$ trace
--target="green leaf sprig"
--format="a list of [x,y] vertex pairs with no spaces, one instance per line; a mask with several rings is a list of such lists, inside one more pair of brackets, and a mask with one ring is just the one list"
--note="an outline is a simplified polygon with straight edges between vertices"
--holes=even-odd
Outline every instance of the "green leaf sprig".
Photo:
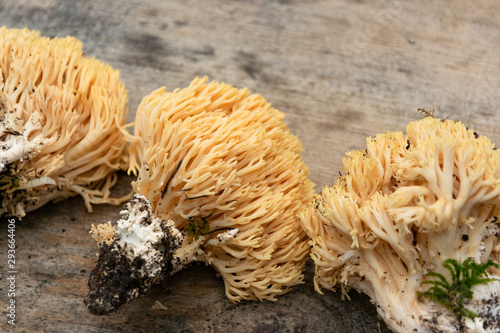
[[192,237],[196,240],[201,236],[212,234],[216,232],[230,230],[233,228],[229,227],[223,227],[211,230],[208,219],[213,215],[213,212],[207,216],[191,217],[188,219],[189,223],[186,232],[188,236]]
[[210,226],[208,220],[207,222],[207,217],[190,217],[189,220],[190,224],[189,222],[187,229],[187,235],[191,237],[194,237],[196,240],[202,235],[208,234],[210,231]]
[[0,174],[0,189],[6,189],[10,187],[17,188],[18,188],[20,184],[20,180],[18,178],[4,174]]
[[433,285],[425,292],[417,292],[419,297],[425,297],[444,306],[456,314],[473,319],[478,315],[464,307],[463,303],[465,299],[472,299],[473,295],[471,288],[472,286],[487,283],[498,279],[488,278],[485,271],[490,267],[494,267],[499,268],[499,265],[490,260],[483,264],[476,263],[473,258],[468,258],[461,265],[454,259],[447,259],[442,265],[449,270],[451,275],[451,283],[441,274],[433,272],[428,273],[424,276],[435,277],[435,280],[424,281],[422,284],[428,284]]

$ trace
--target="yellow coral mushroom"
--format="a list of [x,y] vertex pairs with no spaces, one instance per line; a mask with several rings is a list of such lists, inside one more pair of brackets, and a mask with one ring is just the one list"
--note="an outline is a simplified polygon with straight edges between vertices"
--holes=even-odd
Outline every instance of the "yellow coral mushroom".
[[[131,171],[138,172],[138,179],[133,185],[137,193],[122,211],[121,219],[115,227],[103,226],[92,231],[99,243],[100,257],[96,268],[92,271],[89,284],[91,290],[85,301],[91,312],[97,314],[112,313],[122,304],[142,295],[153,284],[173,274],[195,260],[204,262],[215,268],[224,281],[226,294],[231,301],[263,299],[273,300],[303,280],[302,272],[310,249],[307,237],[296,219],[296,213],[314,197],[314,185],[308,178],[309,171],[301,158],[301,146],[299,140],[289,132],[283,120],[284,114],[273,108],[259,95],[218,82],[207,83],[205,79],[196,79],[186,88],[166,93],[162,87],[145,97],[138,108],[135,125],[135,134],[140,138],[132,144]],[[113,228],[111,246],[109,242],[109,228]]]
[[89,210],[91,203],[114,202],[109,197],[109,190],[116,180],[115,171],[126,165],[124,155],[126,147],[125,135],[122,133],[127,109],[127,94],[124,86],[119,80],[119,73],[96,59],[84,57],[79,40],[71,37],[51,39],[39,36],[38,32],[28,30],[8,29],[3,26],[0,30],[0,182],[1,198],[0,215],[9,214],[21,217],[51,200],[64,198],[77,194],[82,195]]
[[[459,122],[427,117],[408,124],[406,137],[400,132],[390,132],[367,139],[367,150],[349,152],[343,161],[345,175],[337,179],[333,187],[325,187],[309,208],[300,215],[300,220],[312,241],[312,257],[316,265],[315,288],[321,294],[321,288],[333,290],[339,287],[344,291],[352,287],[370,296],[380,315],[394,332],[498,332],[500,328],[500,292],[499,271],[493,268],[500,262],[499,222],[500,208],[500,154],[486,137],[478,135]],[[426,291],[426,285],[432,287]]]

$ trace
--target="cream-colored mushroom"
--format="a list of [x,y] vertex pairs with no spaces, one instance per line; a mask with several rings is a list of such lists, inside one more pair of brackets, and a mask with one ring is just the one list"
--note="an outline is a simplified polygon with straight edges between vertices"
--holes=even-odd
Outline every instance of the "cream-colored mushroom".
[[[100,243],[100,257],[97,268],[92,272],[89,284],[91,291],[85,300],[90,310],[97,314],[113,313],[122,304],[144,293],[150,286],[195,261],[205,262],[215,268],[224,281],[226,294],[231,301],[263,299],[273,300],[303,280],[303,269],[310,249],[307,237],[296,219],[296,215],[314,196],[314,185],[308,178],[309,171],[301,158],[301,146],[298,138],[292,135],[283,121],[284,114],[273,108],[259,95],[250,95],[249,89],[237,89],[227,84],[212,82],[197,78],[186,88],[167,93],[163,88],[155,91],[143,99],[137,111],[135,126],[136,141],[131,144],[131,171],[138,174],[138,180],[132,184],[137,194],[125,208],[116,227],[105,225],[93,229],[93,234]],[[133,277],[126,286],[117,271],[126,272]],[[143,267],[165,267],[159,274]],[[164,260],[158,260],[157,251],[163,248]],[[115,290],[117,296],[110,294],[110,290]],[[158,237],[162,229],[164,237]]]
[[[390,132],[367,139],[367,150],[349,152],[343,161],[345,175],[337,179],[333,187],[325,187],[306,211],[298,216],[312,241],[312,257],[316,263],[315,288],[320,294],[322,288],[333,290],[340,288],[345,296],[348,289],[353,288],[370,296],[380,315],[394,332],[499,332],[500,281],[473,286],[474,299],[463,299],[465,308],[478,315],[473,319],[454,312],[429,299],[419,297],[427,288],[423,281],[430,281],[437,276],[425,276],[430,272],[440,274],[449,282],[450,274],[443,265],[449,259],[463,264],[470,257],[475,263],[500,262],[499,226],[500,204],[500,155],[489,139],[479,136],[459,122],[428,117],[408,124],[406,137],[400,132]],[[491,267],[485,278],[500,278],[499,271]],[[462,296],[450,293],[450,305]]]
[[37,31],[2,28],[0,32],[0,180],[1,199],[0,215],[9,214],[21,217],[51,200],[61,199],[77,194],[82,196],[89,211],[92,203],[110,202],[119,203],[109,197],[109,190],[116,181],[115,170],[126,167],[124,126],[127,109],[127,94],[124,86],[119,80],[119,72],[95,59],[84,57],[81,42],[72,37],[54,38],[41,37]]

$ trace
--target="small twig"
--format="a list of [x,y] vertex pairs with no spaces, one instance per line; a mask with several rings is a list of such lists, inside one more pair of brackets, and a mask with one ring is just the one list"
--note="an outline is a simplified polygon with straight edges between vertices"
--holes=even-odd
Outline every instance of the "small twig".
[[194,197],[188,197],[186,193],[184,193],[185,196],[187,200],[192,200],[201,198],[208,197],[208,195],[202,195]]
[[162,192],[161,198],[163,199],[164,196],[168,190],[168,187],[171,181],[179,169],[183,161],[182,159],[181,159],[176,167],[170,176]]
[[416,110],[425,115],[424,117],[430,117],[438,119],[442,122],[443,122],[449,118],[447,117],[443,119],[439,119],[441,118],[435,116],[434,113],[435,113],[435,109],[429,110],[424,109],[426,108],[419,108]]
[[419,108],[416,110],[425,115],[425,117],[430,117],[437,118],[434,114],[435,110],[434,109],[430,110],[426,110],[425,108]]

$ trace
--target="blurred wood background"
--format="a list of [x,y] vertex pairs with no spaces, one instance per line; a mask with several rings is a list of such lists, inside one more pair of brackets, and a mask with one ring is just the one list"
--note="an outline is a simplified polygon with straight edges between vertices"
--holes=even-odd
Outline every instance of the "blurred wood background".
[[[285,120],[294,134],[302,140],[305,159],[317,188],[332,184],[342,167],[343,152],[365,147],[365,137],[390,130],[403,130],[407,122],[420,118],[417,108],[435,109],[436,116],[458,120],[499,144],[500,100],[500,2],[492,0],[466,1],[330,0],[222,1],[142,1],[0,0],[0,26],[36,29],[46,36],[75,36],[84,43],[84,52],[118,68],[129,92],[130,122],[142,97],[163,85],[169,90],[188,85],[194,77],[205,75],[261,94],[286,114]],[[388,332],[367,297],[351,292],[352,301],[341,301],[339,293],[325,292],[324,296],[315,293],[312,286],[313,266],[309,263],[305,282],[275,302],[248,302],[234,305],[225,298],[222,282],[210,267],[194,266],[180,273],[142,299],[123,307],[116,315],[98,318],[89,314],[82,301],[87,292],[87,280],[95,262],[96,245],[88,233],[91,224],[117,220],[120,207],[95,206],[92,213],[86,212],[82,198],[76,198],[48,205],[30,215],[17,224],[16,233],[18,278],[17,283],[18,320],[16,330],[20,332]],[[6,272],[7,220],[0,221],[0,275]],[[129,192],[132,178],[122,175],[115,191],[116,196]],[[0,306],[4,312],[7,305],[6,276],[0,282]],[[169,310],[152,310],[155,301],[161,302]],[[4,314],[0,322],[0,331],[9,330]]]

